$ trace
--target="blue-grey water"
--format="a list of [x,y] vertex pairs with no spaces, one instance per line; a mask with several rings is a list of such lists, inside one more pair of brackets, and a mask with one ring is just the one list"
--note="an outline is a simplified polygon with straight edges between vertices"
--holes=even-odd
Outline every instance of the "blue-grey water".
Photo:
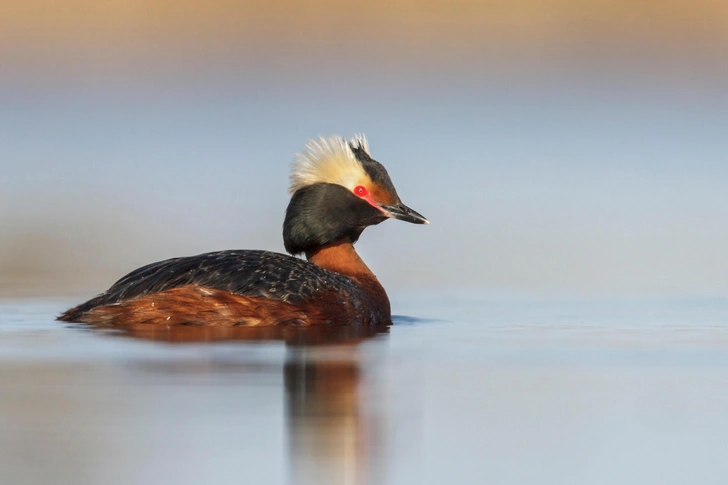
[[307,334],[305,329],[282,333],[200,333],[100,331],[52,320],[72,301],[43,299],[3,301],[0,306],[0,483],[5,484],[240,484],[409,484],[418,483],[587,484],[720,484],[728,482],[728,300],[615,300],[521,299],[430,294],[425,296],[394,296],[395,323],[388,331],[368,333],[342,329]]

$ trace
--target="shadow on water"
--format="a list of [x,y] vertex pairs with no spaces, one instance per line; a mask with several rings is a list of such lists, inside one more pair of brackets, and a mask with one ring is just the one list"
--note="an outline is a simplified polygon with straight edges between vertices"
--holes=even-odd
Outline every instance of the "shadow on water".
[[372,476],[383,467],[384,454],[372,455],[373,451],[382,449],[381,443],[376,443],[376,437],[381,435],[376,414],[372,412],[365,398],[367,391],[364,384],[360,343],[375,338],[388,338],[389,326],[373,327],[338,326],[334,327],[271,327],[259,328],[181,327],[159,328],[141,325],[133,327],[91,329],[112,336],[165,342],[173,344],[219,342],[283,342],[286,347],[286,355],[282,370],[285,389],[285,421],[289,451],[290,483],[311,484],[371,483]]
[[386,326],[365,327],[359,326],[297,327],[293,326],[239,327],[169,326],[161,327],[143,324],[135,325],[107,327],[92,327],[85,324],[74,324],[75,328],[84,329],[116,336],[178,344],[191,343],[226,342],[284,342],[288,348],[333,345],[355,345],[373,337],[387,335],[390,327]]
[[415,317],[403,315],[393,315],[392,318],[393,325],[401,326],[402,325],[409,325],[431,323],[436,323],[445,321],[445,320],[429,318]]

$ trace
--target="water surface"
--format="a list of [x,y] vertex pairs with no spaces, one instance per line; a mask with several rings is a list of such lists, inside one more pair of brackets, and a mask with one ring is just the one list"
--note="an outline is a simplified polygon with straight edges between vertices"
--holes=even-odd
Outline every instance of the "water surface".
[[55,322],[52,318],[72,302],[40,299],[1,302],[0,306],[0,484],[293,483],[372,484],[449,483],[567,484],[724,483],[728,480],[728,302],[722,300],[598,301],[501,299],[430,296],[394,298],[395,326],[379,331],[334,328],[330,331],[242,332],[103,331]]

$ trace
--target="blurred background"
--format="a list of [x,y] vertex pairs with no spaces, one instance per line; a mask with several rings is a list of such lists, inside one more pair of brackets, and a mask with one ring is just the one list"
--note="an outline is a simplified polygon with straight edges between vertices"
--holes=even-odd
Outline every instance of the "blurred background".
[[226,248],[261,248],[283,251],[281,232],[290,162],[309,138],[320,135],[366,133],[374,157],[387,167],[404,202],[430,218],[428,227],[389,222],[365,232],[357,248],[391,293],[469,290],[494,294],[648,296],[725,296],[728,291],[728,194],[728,3],[716,0],[553,0],[475,1],[401,0],[346,2],[71,0],[0,1],[0,296],[91,296],[136,267],[155,260]]

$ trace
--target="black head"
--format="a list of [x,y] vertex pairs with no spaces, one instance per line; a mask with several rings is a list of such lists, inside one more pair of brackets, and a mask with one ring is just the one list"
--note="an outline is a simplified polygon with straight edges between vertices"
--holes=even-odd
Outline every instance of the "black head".
[[394,218],[414,223],[427,224],[425,218],[402,203],[386,170],[380,163],[371,158],[366,141],[362,136],[348,141],[335,137],[310,142],[305,153],[298,156],[292,175],[291,189],[292,197],[287,210],[283,230],[284,243],[287,251],[292,254],[307,252],[333,241],[346,240],[355,243],[366,226],[378,224],[388,218]]

